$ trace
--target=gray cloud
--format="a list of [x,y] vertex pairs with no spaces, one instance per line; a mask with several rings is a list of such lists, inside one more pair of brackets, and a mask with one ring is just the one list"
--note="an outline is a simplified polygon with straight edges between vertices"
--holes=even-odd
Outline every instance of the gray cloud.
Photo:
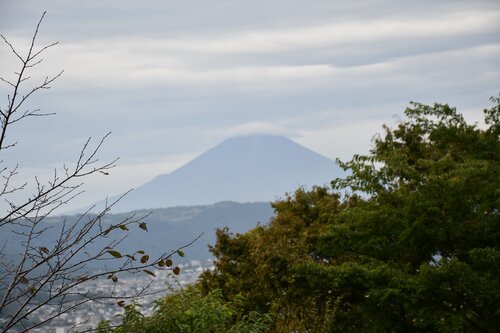
[[[88,200],[122,191],[128,179],[135,185],[209,148],[230,135],[252,130],[292,134],[299,142],[330,157],[350,155],[368,149],[370,137],[396,114],[401,114],[411,100],[427,103],[446,102],[464,109],[469,120],[480,120],[482,108],[488,106],[488,97],[497,94],[500,86],[500,4],[496,1],[421,1],[417,2],[383,1],[325,1],[283,0],[242,2],[228,1],[100,1],[96,0],[76,1],[48,0],[43,2],[0,0],[0,32],[21,48],[26,46],[36,22],[44,10],[49,11],[40,33],[40,45],[60,40],[60,45],[48,51],[44,64],[34,73],[33,80],[64,68],[65,75],[55,83],[53,89],[35,97],[30,105],[57,112],[56,116],[20,124],[13,133],[21,144],[5,156],[8,160],[19,162],[30,175],[73,160],[86,136],[100,137],[110,130],[114,133],[101,154],[104,159],[121,156],[121,165],[115,175],[104,182],[92,181]],[[14,60],[3,44],[0,48],[0,74],[9,76],[15,69]],[[6,86],[0,86],[1,95],[6,97]]]

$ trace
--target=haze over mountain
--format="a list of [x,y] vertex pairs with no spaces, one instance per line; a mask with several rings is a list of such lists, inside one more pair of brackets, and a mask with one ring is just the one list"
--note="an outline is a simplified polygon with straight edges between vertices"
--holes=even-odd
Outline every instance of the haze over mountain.
[[158,176],[149,182],[135,189],[119,202],[113,209],[112,213],[125,212],[140,209],[162,208],[178,206],[203,205],[229,200],[237,202],[255,202],[272,201],[289,193],[301,186],[310,187],[329,183],[332,179],[343,174],[334,161],[310,150],[282,136],[255,134],[236,137],[226,140],[173,172]]

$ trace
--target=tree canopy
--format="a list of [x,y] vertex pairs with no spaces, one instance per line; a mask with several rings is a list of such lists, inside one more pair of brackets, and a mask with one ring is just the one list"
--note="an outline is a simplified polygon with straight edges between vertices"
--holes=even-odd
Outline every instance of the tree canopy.
[[273,332],[499,332],[500,314],[500,142],[500,97],[494,97],[492,109],[484,110],[485,125],[469,124],[456,109],[444,104],[426,105],[413,102],[405,112],[406,118],[392,127],[384,125],[384,133],[375,138],[370,154],[356,155],[348,162],[338,162],[349,173],[346,178],[333,180],[331,187],[317,187],[311,190],[298,189],[294,194],[274,203],[276,215],[268,225],[260,226],[244,234],[231,234],[228,229],[217,230],[217,242],[211,250],[215,257],[215,270],[204,273],[198,283],[205,293],[221,289],[226,300],[231,301],[238,295],[242,296],[247,310],[274,314]]

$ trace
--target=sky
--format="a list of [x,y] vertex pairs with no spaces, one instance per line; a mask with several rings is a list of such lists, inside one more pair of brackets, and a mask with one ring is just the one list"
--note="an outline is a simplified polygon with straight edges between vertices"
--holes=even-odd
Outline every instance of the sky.
[[[488,98],[500,93],[500,1],[431,0],[415,1],[260,0],[246,1],[156,0],[142,1],[120,0],[0,0],[0,32],[22,53],[26,51],[35,27],[43,12],[47,11],[37,38],[37,47],[60,42],[44,53],[44,61],[32,70],[24,88],[28,89],[45,77],[65,71],[50,89],[42,91],[28,100],[26,107],[57,113],[53,116],[32,118],[15,124],[10,130],[8,139],[19,144],[1,154],[5,166],[19,165],[19,180],[47,177],[64,164],[71,165],[89,136],[96,142],[108,132],[112,132],[98,156],[104,162],[119,156],[118,163],[109,176],[97,175],[86,179],[86,192],[66,209],[72,209],[141,185],[157,175],[169,172],[229,137],[252,133],[281,134],[329,158],[349,159],[353,154],[368,152],[373,135],[381,132],[382,124],[396,124],[411,101],[429,104],[440,102],[456,106],[470,122],[481,122],[483,109],[492,106]],[[0,76],[10,79],[20,66],[7,45],[0,44]],[[0,84],[0,106],[5,107],[10,87]]]

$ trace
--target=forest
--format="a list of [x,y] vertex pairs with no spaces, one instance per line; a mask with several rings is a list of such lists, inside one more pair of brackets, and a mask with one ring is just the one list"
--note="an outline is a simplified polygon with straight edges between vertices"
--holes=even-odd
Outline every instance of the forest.
[[284,199],[272,203],[276,214],[269,222],[242,234],[234,234],[228,228],[216,230],[217,242],[210,249],[215,258],[214,269],[204,272],[194,286],[157,300],[155,313],[145,317],[133,301],[123,305],[125,310],[121,325],[116,327],[105,321],[100,323],[97,332],[389,332],[500,332],[500,163],[500,97],[491,97],[492,107],[484,111],[484,124],[469,124],[455,108],[445,104],[428,105],[413,103],[405,111],[405,117],[393,126],[384,125],[382,133],[374,137],[369,155],[355,155],[347,162],[337,161],[349,176],[333,180],[330,187],[316,187],[311,190],[298,189]]

